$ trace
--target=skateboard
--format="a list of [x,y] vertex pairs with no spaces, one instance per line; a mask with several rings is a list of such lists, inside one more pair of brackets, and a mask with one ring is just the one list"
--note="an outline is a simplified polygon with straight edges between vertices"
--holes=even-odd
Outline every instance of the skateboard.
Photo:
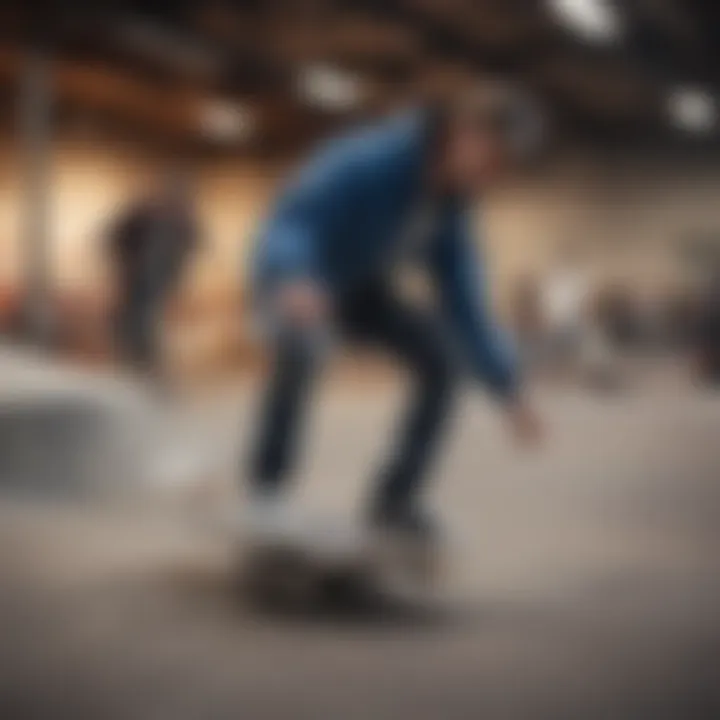
[[436,542],[409,538],[390,532],[379,532],[331,517],[295,517],[270,531],[258,532],[251,529],[241,538],[239,564],[241,585],[246,597],[256,606],[270,610],[300,611],[368,608],[390,602],[415,602],[429,597],[439,581],[440,550]]

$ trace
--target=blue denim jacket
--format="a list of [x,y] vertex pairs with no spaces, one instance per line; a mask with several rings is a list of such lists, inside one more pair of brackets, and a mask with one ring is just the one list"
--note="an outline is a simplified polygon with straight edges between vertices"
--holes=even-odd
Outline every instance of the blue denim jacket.
[[[384,271],[402,234],[403,225],[412,210],[422,198],[428,147],[429,125],[428,114],[419,110],[397,115],[330,141],[316,152],[282,192],[257,238],[252,267],[254,289],[293,277],[312,278],[335,293]],[[494,323],[488,306],[481,263],[473,241],[468,208],[456,199],[444,201],[425,259],[428,271],[436,281],[444,312],[477,376],[499,395],[512,395],[516,385],[515,361],[505,339]]]

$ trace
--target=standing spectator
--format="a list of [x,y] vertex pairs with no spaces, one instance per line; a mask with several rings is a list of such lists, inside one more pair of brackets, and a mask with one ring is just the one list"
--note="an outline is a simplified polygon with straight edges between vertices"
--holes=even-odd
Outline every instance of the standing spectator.
[[583,332],[586,326],[589,300],[591,290],[589,280],[575,252],[566,252],[561,258],[544,283],[541,299],[543,323],[548,342],[549,358],[552,366],[557,369],[566,370],[577,362],[583,338]]
[[518,280],[515,286],[513,301],[513,323],[522,361],[529,368],[535,368],[542,358],[543,346],[543,321],[541,303],[541,289],[540,284],[536,278],[530,275],[526,275]]
[[164,178],[154,189],[122,211],[114,223],[109,238],[111,259],[115,274],[117,293],[117,304],[115,314],[115,331],[118,352],[124,361],[132,368],[159,380],[163,377],[159,337],[164,306],[176,287],[196,245],[198,236],[194,190],[189,178],[184,175],[171,175]]
[[697,362],[702,380],[712,385],[720,385],[720,272],[717,272],[714,278],[709,284],[699,304],[697,319],[696,346]]

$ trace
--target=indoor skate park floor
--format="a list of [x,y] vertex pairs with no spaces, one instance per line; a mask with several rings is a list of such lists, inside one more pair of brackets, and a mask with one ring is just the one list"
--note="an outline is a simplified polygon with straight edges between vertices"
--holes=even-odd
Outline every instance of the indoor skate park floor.
[[[438,468],[431,497],[448,531],[448,564],[438,612],[357,618],[277,618],[249,611],[233,589],[228,538],[207,521],[218,507],[230,505],[239,442],[248,436],[253,399],[245,385],[169,414],[154,450],[183,449],[175,471],[129,479],[115,501],[89,499],[86,488],[52,500],[5,490],[0,503],[0,718],[163,720],[295,718],[320,719],[423,718],[677,720],[720,717],[720,398],[673,379],[644,383],[625,395],[603,396],[572,390],[539,390],[539,403],[548,421],[548,443],[537,451],[518,452],[507,439],[488,399],[470,393],[458,411],[448,451]],[[363,502],[367,473],[389,442],[400,396],[389,386],[368,384],[360,389],[327,387],[313,419],[296,502],[328,512],[349,513]],[[160,419],[147,416],[147,431],[157,431]],[[207,463],[187,461],[185,475],[179,469],[194,452]]]

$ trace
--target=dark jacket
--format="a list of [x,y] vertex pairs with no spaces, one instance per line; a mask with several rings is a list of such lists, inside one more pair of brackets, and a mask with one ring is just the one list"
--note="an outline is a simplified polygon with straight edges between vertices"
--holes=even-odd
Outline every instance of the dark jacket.
[[127,291],[162,292],[176,283],[190,255],[197,244],[198,235],[195,221],[191,214],[158,207],[148,202],[135,204],[121,215],[112,228],[109,239],[111,255],[115,264],[121,286]]

